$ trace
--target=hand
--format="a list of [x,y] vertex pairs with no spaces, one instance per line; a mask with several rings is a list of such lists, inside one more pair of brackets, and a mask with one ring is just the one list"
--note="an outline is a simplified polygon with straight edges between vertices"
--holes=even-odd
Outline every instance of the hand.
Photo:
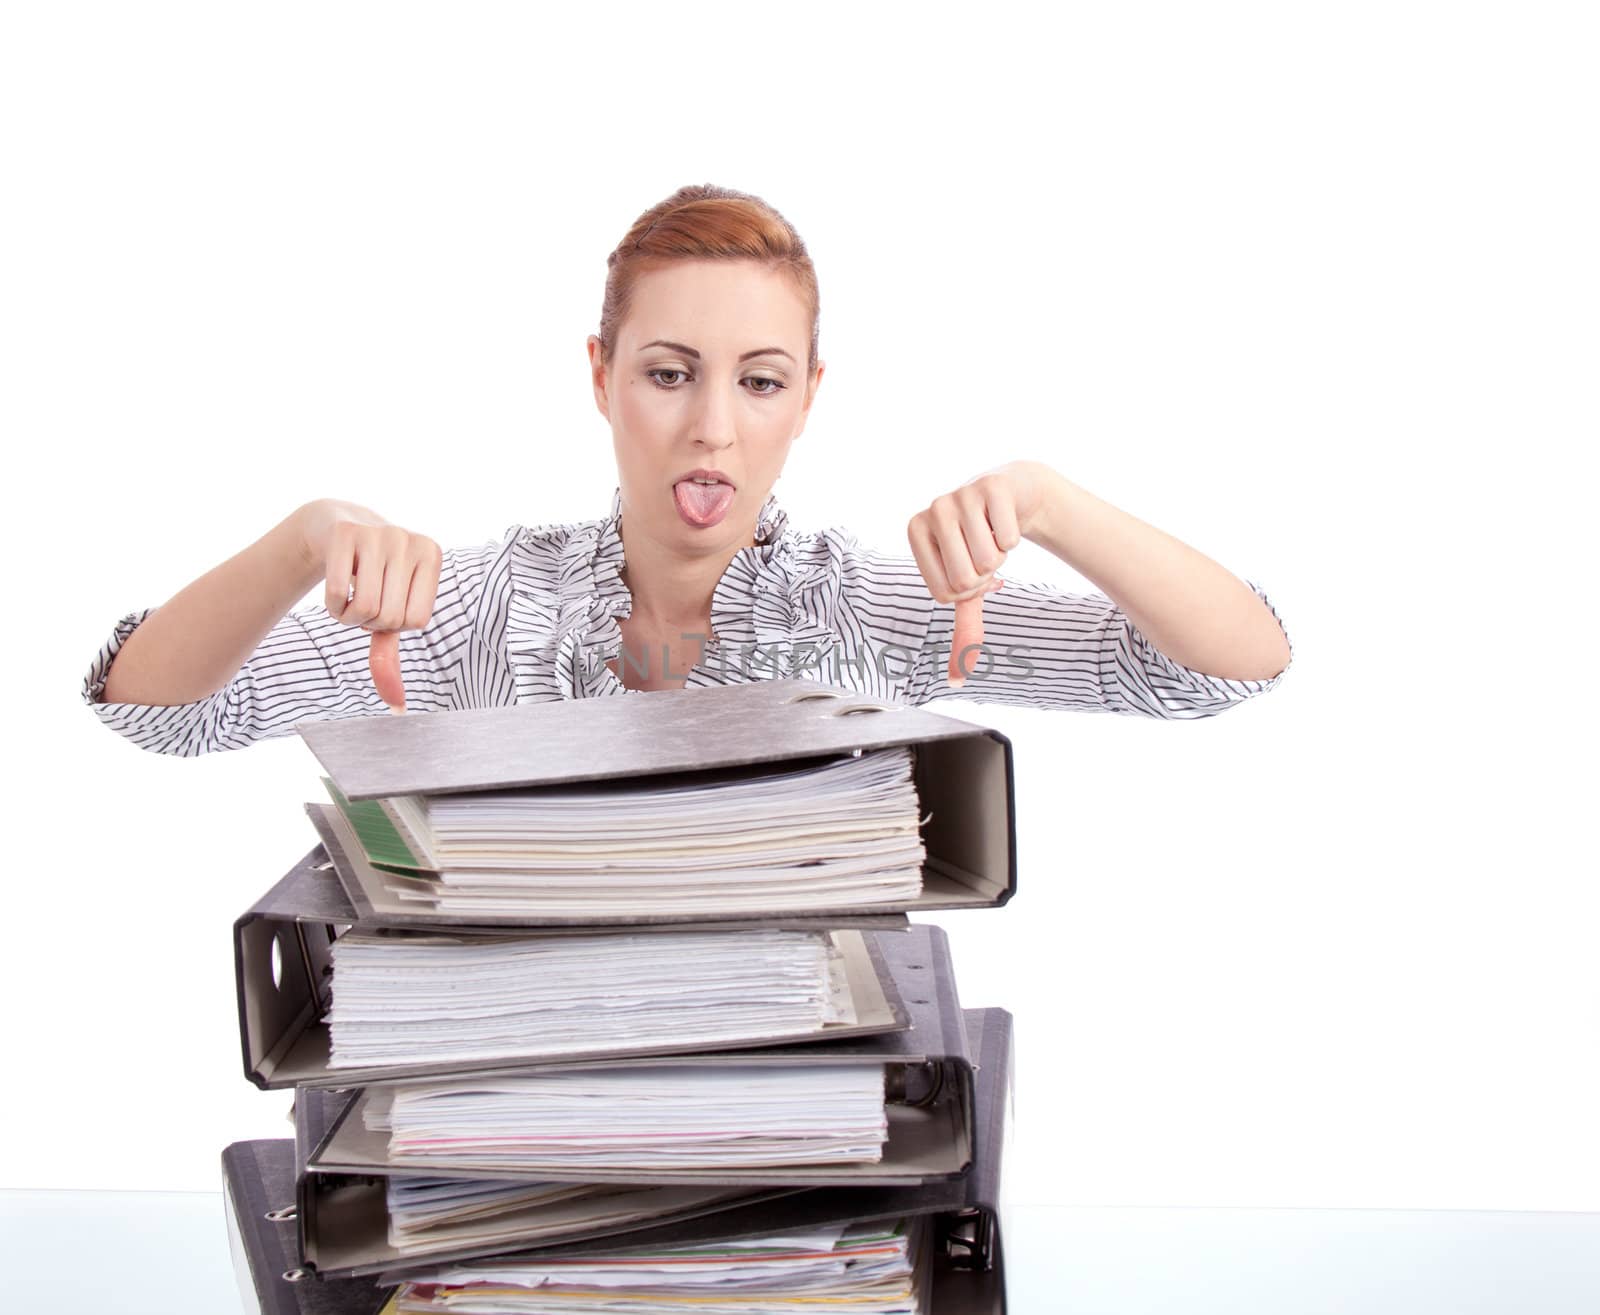
[[1032,462],[1014,462],[983,474],[935,500],[908,523],[907,532],[915,558],[934,599],[957,604],[946,680],[952,688],[959,688],[966,679],[965,655],[982,645],[982,601],[985,594],[1000,588],[1003,582],[994,577],[1009,551],[1021,541],[1042,500],[1042,467]]
[[303,508],[303,550],[309,561],[320,566],[326,583],[325,604],[331,616],[345,624],[360,625],[372,634],[368,666],[380,698],[395,712],[404,712],[405,698],[399,658],[399,631],[426,627],[436,598],[442,559],[441,549],[433,539],[394,526],[369,509],[350,503],[324,499]]

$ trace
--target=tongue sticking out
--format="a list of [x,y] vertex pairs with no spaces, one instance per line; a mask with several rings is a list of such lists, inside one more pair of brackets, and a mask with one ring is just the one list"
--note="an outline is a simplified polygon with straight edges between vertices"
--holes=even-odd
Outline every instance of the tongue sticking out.
[[734,487],[725,483],[701,484],[691,480],[682,480],[674,485],[675,500],[680,514],[689,524],[701,527],[709,527],[719,522],[727,512],[735,493]]

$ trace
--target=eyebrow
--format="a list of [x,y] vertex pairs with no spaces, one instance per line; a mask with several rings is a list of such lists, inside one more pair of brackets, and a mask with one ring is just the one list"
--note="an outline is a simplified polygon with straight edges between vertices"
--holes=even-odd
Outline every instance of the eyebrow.
[[[687,345],[667,340],[657,339],[643,345],[640,350],[655,346],[663,346],[680,352],[696,360],[700,360],[700,353]],[[795,357],[780,347],[768,347],[745,352],[737,359],[741,362],[754,357],[766,355],[782,355],[794,362]]]

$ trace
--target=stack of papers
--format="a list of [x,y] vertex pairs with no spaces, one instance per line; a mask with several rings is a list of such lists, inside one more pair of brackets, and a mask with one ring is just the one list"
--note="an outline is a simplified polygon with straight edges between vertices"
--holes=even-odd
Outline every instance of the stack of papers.
[[908,903],[921,894],[924,849],[911,750],[899,746],[787,771],[723,771],[657,781],[628,779],[600,784],[392,797],[352,803],[325,777],[330,794],[353,828],[370,863],[397,878],[390,888],[402,899],[443,912],[593,917],[611,912],[623,921],[654,913],[717,915]]
[[825,1310],[840,1315],[928,1315],[920,1295],[927,1284],[918,1271],[925,1245],[925,1224],[902,1222],[826,1228],[807,1234],[728,1241],[713,1245],[619,1252],[603,1258],[542,1259],[536,1262],[480,1261],[409,1274],[397,1292],[394,1309],[402,1315],[427,1315],[448,1310],[456,1315],[564,1315],[602,1311],[642,1315],[664,1315],[691,1310],[704,1315],[765,1315],[777,1311]]
[[826,1022],[856,1022],[842,968],[825,933],[754,930],[583,935],[456,936],[421,933],[345,933],[332,946],[329,1068],[412,1063],[472,1062],[539,1054],[658,1048],[665,1039],[686,1048],[813,1033]]
[[582,1228],[622,1227],[736,1199],[745,1194],[726,1188],[604,1186],[396,1175],[388,1180],[389,1244],[403,1256],[420,1256],[443,1250],[498,1246],[524,1246]]
[[389,1132],[389,1159],[398,1164],[441,1159],[533,1174],[548,1170],[592,1168],[652,1170],[880,1162],[887,1133],[884,1071],[882,1065],[748,1066],[651,1065],[624,1069],[596,1069],[373,1090],[363,1116],[369,1130]]

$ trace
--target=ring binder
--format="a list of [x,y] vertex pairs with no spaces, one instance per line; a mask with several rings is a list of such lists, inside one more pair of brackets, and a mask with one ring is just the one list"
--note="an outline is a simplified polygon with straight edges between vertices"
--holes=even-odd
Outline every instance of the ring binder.
[[[362,925],[335,873],[318,868],[328,855],[321,845],[307,854],[234,924],[235,970],[244,1071],[263,1090],[298,1085],[342,1086],[459,1071],[457,1065],[424,1063],[361,1071],[329,1068],[331,1042],[325,1018],[329,1004],[323,983],[332,972],[332,947],[340,934]],[[886,921],[876,916],[821,924],[837,928],[837,940],[845,951],[853,988],[862,992],[863,1016],[855,1023],[824,1023],[815,1034],[751,1038],[735,1048],[881,1034],[907,1029],[910,1015],[886,956],[910,926],[902,915],[887,920],[888,931],[856,930],[851,923],[882,929]],[[819,931],[815,918],[766,920],[751,926]],[[592,935],[623,928],[540,928],[528,929],[540,935]],[[695,1047],[669,1041],[628,1051],[637,1055],[678,1053]],[[292,953],[283,953],[279,981],[273,981],[272,946],[292,936]],[[537,1062],[537,1055],[522,1060],[471,1066],[476,1073],[502,1070]],[[613,1057],[613,1052],[598,1048],[586,1055],[565,1055],[564,1060]],[[742,924],[717,923],[715,930],[739,930]],[[676,925],[652,930],[682,931],[691,929]]]
[[[641,1172],[616,1169],[539,1168],[538,1172],[443,1159],[425,1165],[389,1162],[384,1136],[366,1131],[362,1116],[368,1102],[367,1089],[357,1087],[346,1101],[319,1102],[303,1087],[296,1102],[297,1140],[303,1147],[302,1214],[314,1218],[317,1175],[374,1176],[416,1174],[508,1180],[529,1179],[692,1185],[710,1182],[762,1186],[822,1184],[881,1186],[959,1176],[969,1170],[974,1147],[975,1068],[943,930],[920,923],[909,932],[895,935],[883,955],[896,982],[907,973],[907,961],[919,962],[922,977],[932,977],[931,999],[911,1008],[912,1028],[876,1037],[812,1042],[775,1049],[706,1052],[660,1058],[622,1058],[499,1067],[498,1076],[583,1069],[635,1069],[663,1063],[691,1067],[716,1067],[737,1064],[803,1068],[842,1064],[887,1065],[893,1086],[915,1097],[892,1105],[890,1138],[882,1162],[842,1165]],[[927,1075],[922,1087],[911,1084],[912,1075]],[[307,1256],[315,1253],[308,1233]]]
[[[932,1216],[941,1239],[931,1272],[931,1315],[1005,1315],[1006,1303],[999,1195],[1011,1077],[1011,1017],[1005,1010],[992,1008],[965,1011],[965,1027],[982,1061],[977,1092],[973,1170],[964,1178],[910,1188],[817,1188],[775,1197],[732,1211],[588,1242],[492,1253],[507,1260],[544,1255],[607,1255],[628,1247],[684,1245],[848,1222],[870,1222],[908,1216]],[[405,1281],[406,1265],[350,1276],[312,1273],[304,1261],[292,1223],[262,1224],[249,1203],[264,1202],[292,1187],[295,1175],[295,1142],[282,1140],[235,1143],[222,1154],[230,1227],[237,1231],[264,1313],[275,1315],[375,1315],[384,1299],[384,1284]],[[278,1275],[296,1266],[308,1270],[301,1284],[285,1283]]]
[[[835,920],[854,915],[1000,907],[1016,888],[1013,751],[1009,739],[996,730],[909,705],[877,703],[805,679],[782,679],[704,688],[651,691],[621,700],[582,700],[410,714],[404,717],[307,720],[294,726],[348,801],[656,778],[666,779],[806,762],[894,747],[911,749],[925,845],[922,894],[912,901],[807,909],[807,915]],[[444,914],[395,899],[357,853],[328,843],[329,817],[318,829],[362,920],[391,925],[599,926],[617,924],[616,915]],[[656,914],[619,921],[637,927],[674,921],[723,922],[723,916]],[[710,723],[720,728],[714,745],[697,732]],[[819,714],[809,705],[819,698],[830,706]],[[893,717],[848,715],[893,710]]]
[[[295,726],[326,771],[332,802],[305,805],[318,842],[234,923],[242,1063],[258,1087],[296,1087],[293,1140],[235,1143],[222,1155],[229,1230],[246,1304],[268,1315],[391,1315],[395,1286],[442,1263],[600,1257],[844,1227],[896,1239],[903,1220],[918,1240],[922,1315],[1004,1315],[1001,1161],[1009,1128],[1012,1017],[1002,1009],[962,1010],[943,930],[907,919],[920,910],[1000,907],[1017,889],[1011,742],[991,728],[808,680],[776,679],[610,700],[559,701],[388,718],[333,718]],[[515,1076],[670,1068],[651,1084],[541,1084],[539,1098],[613,1100],[609,1124],[570,1116],[533,1130],[520,1115],[535,1094]],[[679,1068],[870,1066],[874,1072],[812,1074],[819,1084],[750,1082],[706,1086],[729,1115],[708,1119]],[[388,1091],[397,1084],[471,1085],[506,1078],[487,1116],[477,1097]],[[428,803],[429,797],[543,789],[569,803],[523,797]],[[828,1100],[829,1120],[773,1115]],[[400,971],[430,985],[401,994],[387,987]],[[689,1113],[657,1122],[651,1099]],[[885,901],[821,908],[824,899]]]

